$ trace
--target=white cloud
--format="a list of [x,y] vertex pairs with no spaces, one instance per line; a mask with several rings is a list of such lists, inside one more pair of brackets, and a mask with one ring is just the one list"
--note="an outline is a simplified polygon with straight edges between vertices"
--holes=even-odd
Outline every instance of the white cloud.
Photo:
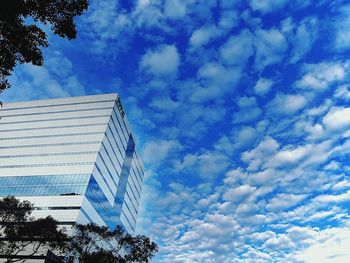
[[172,111],[179,107],[179,103],[172,100],[171,98],[167,97],[163,97],[161,98],[157,98],[153,99],[151,103],[150,102],[150,106],[158,110],[165,111]]
[[307,101],[305,97],[301,95],[289,94],[277,93],[277,94],[274,99],[267,104],[267,108],[269,112],[271,112],[276,115],[288,115],[293,114],[298,111],[302,109],[306,106]]
[[337,17],[334,24],[335,34],[334,45],[335,43],[335,48],[340,51],[346,50],[350,48],[350,7],[348,4],[347,6],[343,6],[339,8],[341,11],[341,15]]
[[247,63],[248,59],[252,56],[254,51],[253,48],[253,35],[248,30],[244,30],[237,35],[232,36],[228,39],[226,43],[221,47],[219,51],[221,57],[226,64],[231,65],[243,65]]
[[270,137],[265,137],[259,144],[259,145],[250,151],[247,151],[243,153],[241,159],[248,164],[248,170],[250,170],[254,171],[259,170],[261,166],[265,164],[270,158],[272,156],[276,153],[279,147],[279,143],[277,141]]
[[226,170],[229,165],[229,162],[226,156],[221,153],[217,152],[212,152],[208,151],[200,154],[188,154],[184,157],[182,161],[178,161],[175,165],[175,169],[178,171],[189,171],[207,181],[213,180],[222,172]]
[[24,100],[24,101],[37,99],[54,98],[85,95],[85,90],[83,86],[80,82],[77,76],[73,74],[73,67],[71,61],[60,52],[56,50],[52,50],[47,53],[46,66],[35,66],[31,64],[22,64],[17,66],[14,74],[10,76],[9,80],[13,88],[4,91],[2,95],[2,99],[8,101],[19,101]]
[[186,15],[186,6],[185,1],[175,0],[166,0],[165,2],[164,11],[165,15],[172,19],[177,19],[181,18]]
[[262,114],[262,110],[258,107],[255,97],[240,97],[238,101],[239,111],[234,113],[233,122],[233,123],[237,124],[250,122],[255,120]]
[[320,202],[330,203],[331,202],[342,202],[349,201],[350,199],[350,190],[348,190],[348,191],[342,194],[334,195],[327,194],[321,195],[318,196],[313,199],[313,201]]
[[137,3],[137,8],[144,8],[150,4],[151,2],[151,0],[138,0]]
[[278,152],[272,157],[270,159],[266,164],[265,167],[275,168],[278,167],[282,168],[286,168],[290,165],[294,165],[302,159],[304,159],[306,156],[310,151],[310,147],[309,145],[307,146],[300,146],[295,148],[289,149],[284,149]]
[[345,78],[348,67],[349,67],[348,62],[336,62],[332,63],[326,62],[328,63],[313,64],[305,65],[303,68],[304,76],[303,74],[302,78],[295,83],[296,87],[306,89],[319,90],[323,90],[330,87],[334,82],[343,80]]
[[224,30],[229,30],[237,26],[239,20],[239,16],[236,11],[237,10],[231,9],[221,10],[221,15],[219,23],[219,27]]
[[350,181],[346,180],[343,180],[336,183],[336,184],[332,186],[332,190],[337,191],[345,189],[349,189],[350,187]]
[[249,3],[251,7],[254,11],[258,11],[264,14],[276,11],[280,9],[289,2],[285,0],[249,0]]
[[165,17],[162,8],[161,3],[157,1],[147,0],[140,0],[138,4],[133,13],[130,14],[132,26],[135,32],[137,30],[148,29],[153,28],[157,28],[158,30],[165,31],[168,29],[165,21]]
[[232,185],[246,177],[246,174],[242,172],[242,170],[238,168],[239,169],[235,169],[228,172],[227,173],[225,178],[224,181],[227,184],[232,184]]
[[287,209],[296,205],[301,201],[306,198],[306,195],[285,194],[276,194],[272,199],[268,201],[268,203],[266,207],[269,210],[276,211],[283,210]]
[[108,47],[112,42],[109,40],[118,38],[118,45],[123,46],[127,38],[126,35],[130,34],[134,30],[133,25],[133,17],[122,12],[118,8],[118,4],[116,1],[104,0],[90,2],[88,12],[80,18],[83,20],[84,27],[79,28],[79,34],[82,34],[89,41],[89,45],[84,45],[84,49],[88,49],[92,53],[99,56],[106,55],[110,58],[112,55],[109,51]]
[[326,127],[330,129],[339,129],[347,127],[350,125],[350,108],[334,107],[323,117],[323,122]]
[[241,185],[241,186],[234,188],[228,189],[223,195],[223,199],[226,201],[236,202],[240,201],[252,193],[256,190],[256,187],[252,187],[249,185]]
[[318,235],[317,231],[316,231],[310,227],[305,227],[295,226],[290,227],[292,228],[287,229],[288,236],[294,241],[299,242],[303,241],[304,244],[306,240],[311,241]]
[[249,250],[245,253],[242,256],[244,260],[245,263],[266,262],[272,262],[273,260],[273,258],[268,254],[251,247],[249,247]]
[[249,147],[256,139],[259,135],[259,131],[249,126],[242,126],[234,129],[232,136],[230,138],[226,136],[222,136],[219,140],[215,145],[215,149],[225,152],[227,155],[231,156],[235,151],[249,148]]
[[290,62],[295,63],[301,59],[305,54],[311,50],[312,46],[315,41],[318,34],[318,22],[316,18],[307,18],[300,22],[300,23],[296,30],[295,34],[291,37],[291,58]]
[[214,26],[210,25],[212,26],[205,26],[198,29],[193,32],[190,38],[190,44],[194,47],[199,47],[204,45],[208,43],[212,40],[218,36],[218,29]]
[[179,145],[177,141],[171,140],[158,140],[154,141],[149,142],[144,146],[143,155],[142,155],[145,162],[145,163],[150,164],[156,165],[157,163],[160,164],[159,162],[163,160],[168,156],[171,151],[179,148]]
[[348,227],[342,227],[344,228],[337,227],[339,228],[330,228],[320,231],[318,235],[314,235],[315,239],[312,243],[312,245],[305,249],[300,252],[295,253],[291,258],[292,259],[308,263],[312,263],[316,262],[321,263],[342,263],[350,261],[350,254],[349,250],[350,240],[350,231]]
[[165,76],[176,77],[178,69],[180,62],[180,58],[176,46],[172,45],[164,45],[159,47],[155,50],[151,50],[147,51],[145,55],[142,57],[140,65],[145,70],[150,72],[156,76]]
[[256,50],[255,63],[255,67],[259,70],[263,70],[266,66],[275,64],[281,62],[284,56],[288,46],[285,36],[281,32],[276,29],[272,29],[268,30],[258,29],[255,33],[254,45]]
[[277,236],[269,239],[263,244],[263,246],[265,249],[275,251],[281,249],[289,249],[294,248],[294,245],[290,238],[285,234],[281,234]]
[[275,82],[270,79],[262,78],[259,78],[254,87],[254,90],[256,94],[262,96],[269,92],[274,83]]
[[198,86],[199,85],[195,86],[195,89],[191,91],[190,97],[190,101],[195,102],[204,102],[210,100],[219,98],[228,92],[231,92],[235,90],[235,86],[242,74],[240,69],[236,68],[226,68],[220,64],[211,62],[204,64],[198,71],[197,76],[198,82],[202,85]]
[[240,129],[234,130],[238,132],[236,133],[234,133],[234,147],[237,148],[246,147],[250,145],[253,142],[257,135],[257,130],[251,127],[247,126],[244,126]]
[[325,166],[325,170],[336,170],[340,168],[340,164],[339,163],[335,161],[331,161],[330,163]]
[[334,94],[334,97],[340,100],[349,101],[350,99],[350,91],[348,87],[346,86],[348,85],[343,85],[339,86],[336,90]]

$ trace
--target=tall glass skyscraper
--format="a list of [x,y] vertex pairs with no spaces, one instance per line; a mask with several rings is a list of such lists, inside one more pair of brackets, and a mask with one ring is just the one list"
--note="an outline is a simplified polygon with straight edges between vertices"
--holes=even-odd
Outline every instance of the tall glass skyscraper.
[[93,222],[114,229],[116,225],[122,225],[130,233],[134,233],[143,181],[143,168],[139,157],[135,149],[135,143],[126,117],[118,95],[114,94],[101,95],[11,103],[4,103],[0,109],[0,198],[11,194],[23,200],[28,200],[35,204],[34,217],[43,217],[50,215],[57,219],[62,225],[70,225],[76,222],[81,223]]

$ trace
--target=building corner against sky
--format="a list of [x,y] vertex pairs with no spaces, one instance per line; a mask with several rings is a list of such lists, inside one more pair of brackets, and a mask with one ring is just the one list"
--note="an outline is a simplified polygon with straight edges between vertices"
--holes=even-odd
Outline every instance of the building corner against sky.
[[4,103],[0,110],[0,197],[12,195],[23,200],[28,200],[36,205],[32,216],[39,217],[52,216],[59,221],[61,225],[71,225],[75,223],[88,223],[93,222],[101,225],[105,225],[113,229],[118,225],[122,225],[130,233],[134,233],[136,224],[144,172],[140,158],[135,148],[135,143],[118,94],[104,94],[100,95],[20,102]]

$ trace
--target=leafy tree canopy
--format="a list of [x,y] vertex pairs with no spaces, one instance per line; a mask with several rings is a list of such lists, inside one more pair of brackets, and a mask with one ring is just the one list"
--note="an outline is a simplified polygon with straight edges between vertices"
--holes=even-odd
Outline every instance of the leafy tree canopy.
[[[17,63],[31,63],[39,66],[43,65],[43,56],[41,50],[42,47],[48,47],[47,34],[36,24],[50,25],[53,32],[58,35],[64,38],[72,39],[76,37],[76,29],[74,21],[74,17],[82,14],[88,8],[88,0],[0,0],[0,92],[11,86],[6,78],[10,75]],[[30,24],[28,21],[34,21]]]
[[133,236],[129,234],[119,226],[113,231],[106,227],[94,224],[82,225],[78,224],[74,226],[72,239],[69,242],[67,247],[73,257],[78,259],[80,263],[115,263],[148,262],[157,253],[158,249],[157,244],[149,239],[149,237],[142,235]]
[[12,196],[8,196],[0,200],[0,255],[6,258],[8,263],[20,261],[22,259],[14,257],[25,251],[24,255],[31,256],[36,254],[40,251],[44,251],[50,249],[58,251],[64,251],[68,237],[66,234],[64,229],[58,229],[58,223],[56,220],[49,216],[45,218],[35,219],[30,216],[33,210],[33,205],[27,201],[21,201]]

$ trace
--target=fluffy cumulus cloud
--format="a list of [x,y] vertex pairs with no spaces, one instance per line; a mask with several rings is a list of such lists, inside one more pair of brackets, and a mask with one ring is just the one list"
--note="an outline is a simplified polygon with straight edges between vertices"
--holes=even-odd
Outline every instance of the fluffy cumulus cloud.
[[147,51],[147,53],[142,57],[140,65],[142,69],[151,73],[157,76],[176,76],[178,69],[180,61],[179,55],[177,49],[174,45],[166,45],[160,47],[155,50]]
[[318,35],[318,27],[319,21],[314,17],[308,17],[301,21],[300,24],[295,27],[289,37],[292,46],[291,57],[290,63],[295,63],[299,61],[305,55],[311,50],[314,43]]
[[91,0],[89,10],[76,20],[78,32],[77,39],[68,42],[49,34],[51,48],[44,51],[45,67],[38,67],[27,64],[19,65],[10,79],[13,87],[2,94],[1,101],[9,101],[116,92],[120,94],[144,164],[145,178],[137,229],[137,233],[147,234],[158,242],[161,250],[153,261],[162,263],[303,262],[350,262],[349,243],[349,219],[350,181],[349,177],[350,129],[350,90],[349,67],[350,33],[349,6],[343,1],[312,1],[258,0],[241,1],[223,0],[143,0],[133,1]]
[[330,262],[340,263],[350,261],[350,256],[348,252],[348,246],[350,242],[349,238],[350,234],[348,228],[330,228],[324,230],[316,235],[314,240],[312,240],[310,246],[306,250],[296,254],[294,259],[304,262],[313,262],[315,261],[323,263]]
[[253,193],[256,188],[248,185],[241,185],[241,186],[234,188],[228,189],[223,195],[223,199],[227,201],[233,202],[235,203],[240,201],[246,197],[250,194]]
[[278,194],[270,200],[266,207],[269,210],[273,210],[271,211],[278,210],[282,210],[287,209],[296,205],[307,196],[303,195],[283,194]]
[[196,48],[197,47],[204,45],[208,43],[212,40],[217,36],[218,36],[218,29],[214,26],[205,26],[203,27],[198,29],[193,32],[189,40],[191,45]]
[[162,140],[154,140],[156,141],[151,141],[146,144],[144,148],[143,155],[144,158],[147,163],[157,164],[165,158],[166,158],[170,151],[174,150],[179,147],[178,143],[176,141]]
[[253,97],[243,97],[238,99],[238,106],[239,110],[236,112],[234,114],[233,122],[237,124],[238,123],[245,123],[250,122],[255,120],[261,115],[262,111],[257,104],[256,99]]
[[45,67],[34,66],[29,64],[19,65],[16,70],[15,74],[11,78],[12,85],[19,87],[17,89],[9,89],[4,92],[3,99],[9,101],[30,100],[42,98],[52,98],[85,95],[85,90],[81,80],[74,74],[72,62],[59,51],[57,50],[49,51],[49,57],[46,63]]
[[264,14],[272,12],[277,11],[289,2],[285,0],[264,0],[258,1],[260,0],[250,0],[249,3],[251,7],[254,11],[258,11]]
[[328,128],[333,129],[345,128],[349,126],[350,124],[350,108],[333,108],[324,116],[323,121],[323,122]]
[[253,34],[248,31],[249,30],[245,30],[236,35],[230,37],[220,49],[220,55],[224,62],[230,65],[235,65],[244,66],[248,59],[252,56],[254,51],[253,46]]
[[235,68],[226,67],[216,62],[210,62],[201,66],[198,70],[197,75],[198,83],[196,83],[196,86],[190,95],[190,99],[194,102],[203,102],[219,98],[226,94],[235,90],[236,89],[236,85],[240,78],[242,73],[240,68]]
[[307,100],[303,95],[291,94],[286,94],[278,93],[274,98],[274,99],[269,102],[267,106],[268,111],[272,112],[273,114],[280,115],[280,114],[284,115],[288,115],[292,114],[305,107]]
[[349,40],[350,42],[350,32],[349,28],[350,22],[349,16],[350,10],[350,6],[349,5],[345,6],[341,7],[343,8],[339,8],[338,12],[341,14],[336,18],[337,22],[333,25],[335,30],[335,34],[334,39],[335,48],[341,51],[349,49],[350,47]]
[[270,29],[268,30],[258,29],[255,34],[254,44],[256,50],[255,63],[255,67],[259,70],[263,70],[266,66],[275,64],[280,62],[284,58],[288,45],[285,36],[277,29]]
[[262,96],[269,92],[274,83],[271,79],[262,78],[258,79],[258,80],[254,86],[254,89],[255,93],[261,96]]
[[304,74],[302,75],[301,79],[296,82],[296,87],[306,89],[323,90],[329,87],[333,84],[338,82],[343,81],[347,73],[349,65],[348,62],[335,62],[333,63],[324,63],[307,65],[303,66],[303,70]]
[[183,1],[177,0],[166,0],[165,3],[164,11],[165,15],[172,19],[179,19],[185,15],[186,13],[186,5]]

